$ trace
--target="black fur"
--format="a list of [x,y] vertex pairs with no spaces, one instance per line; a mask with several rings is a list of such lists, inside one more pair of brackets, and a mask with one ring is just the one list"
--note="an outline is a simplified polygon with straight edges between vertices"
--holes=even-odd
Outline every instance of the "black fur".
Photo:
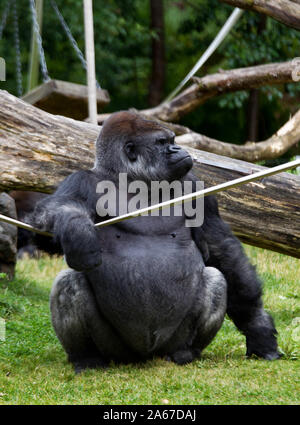
[[170,148],[174,142],[174,134],[158,124],[143,119],[134,114],[123,112],[114,114],[106,121],[97,141],[95,167],[91,170],[75,172],[64,180],[54,195],[39,201],[30,221],[41,229],[55,233],[55,242],[61,246],[71,270],[62,272],[57,278],[51,293],[51,309],[54,328],[76,371],[89,367],[105,367],[111,360],[125,362],[142,360],[157,354],[181,364],[193,361],[211,341],[221,326],[226,310],[236,325],[246,335],[248,355],[254,354],[269,359],[278,357],[275,329],[272,320],[263,310],[261,298],[261,286],[254,269],[249,263],[239,242],[219,216],[216,199],[212,197],[205,198],[205,218],[202,228],[189,228],[185,226],[185,217],[142,216],[98,229],[93,224],[102,220],[96,213],[97,194],[96,189],[98,181],[109,180],[117,183],[119,173],[127,172],[129,180],[144,180],[148,185],[151,180],[196,180],[191,172],[192,160],[183,149]]

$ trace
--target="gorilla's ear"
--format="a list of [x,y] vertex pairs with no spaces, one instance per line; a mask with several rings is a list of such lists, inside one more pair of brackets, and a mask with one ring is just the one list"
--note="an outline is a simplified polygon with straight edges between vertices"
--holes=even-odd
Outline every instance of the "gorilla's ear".
[[137,158],[137,156],[135,146],[133,142],[127,142],[124,148],[125,151],[128,157],[131,161],[135,161]]

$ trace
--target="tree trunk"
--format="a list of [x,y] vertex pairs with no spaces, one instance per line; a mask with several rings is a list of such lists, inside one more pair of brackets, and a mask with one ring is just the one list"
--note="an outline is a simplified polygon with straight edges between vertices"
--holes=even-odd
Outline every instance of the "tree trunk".
[[248,140],[252,142],[256,142],[258,141],[259,119],[259,90],[257,89],[252,89],[249,94],[248,109],[247,113],[248,117],[248,132],[247,130],[248,136]]
[[149,102],[150,106],[155,106],[159,104],[162,100],[164,92],[165,74],[165,51],[164,28],[164,11],[163,0],[150,0],[151,20],[151,25],[150,27],[151,31],[155,32],[155,36],[152,36],[152,70],[149,91]]
[[[30,105],[4,91],[0,91],[0,190],[30,190],[51,193],[64,177],[75,170],[92,167],[94,158],[94,146],[100,127],[59,116],[54,116]],[[287,172],[280,175],[269,177],[260,182],[252,183],[223,192],[218,195],[222,215],[241,239],[250,244],[270,249],[300,258],[300,178]],[[188,148],[187,151],[192,155],[194,162],[194,171],[200,180],[204,180],[206,187],[258,171],[264,167]]]
[[221,2],[226,3],[239,8],[251,10],[259,12],[271,17],[286,25],[300,30],[300,4],[299,0],[220,0]]
[[[254,142],[257,142],[259,137],[259,97],[260,92],[259,89],[251,89],[249,93],[248,109],[247,113],[248,117],[248,121],[247,130],[248,135],[247,140]],[[266,22],[267,18],[266,15],[260,15],[259,24],[257,30],[258,37],[260,37],[266,27]],[[257,61],[254,65],[258,65]]]

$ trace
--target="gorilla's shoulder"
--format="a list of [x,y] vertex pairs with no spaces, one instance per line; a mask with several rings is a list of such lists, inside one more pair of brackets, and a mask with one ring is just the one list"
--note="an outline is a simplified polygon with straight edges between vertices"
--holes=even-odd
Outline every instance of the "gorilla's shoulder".
[[65,178],[60,184],[56,192],[57,195],[62,195],[62,194],[66,195],[71,194],[82,192],[86,192],[87,189],[92,186],[96,186],[97,182],[97,177],[92,170],[81,170],[74,172]]
[[67,176],[63,181],[63,182],[67,182],[66,181],[75,183],[80,181],[83,179],[90,179],[94,178],[94,174],[92,170],[78,170],[80,171],[76,171]]
[[80,184],[83,182],[97,180],[97,176],[95,174],[92,170],[80,170],[72,173],[65,178],[60,185],[73,185]]

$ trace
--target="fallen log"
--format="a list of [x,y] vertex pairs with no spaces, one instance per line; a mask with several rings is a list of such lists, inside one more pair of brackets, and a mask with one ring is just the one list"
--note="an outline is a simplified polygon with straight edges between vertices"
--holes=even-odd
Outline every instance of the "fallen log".
[[300,109],[294,116],[279,129],[276,133],[266,140],[258,143],[250,142],[243,145],[239,145],[222,142],[194,132],[189,131],[185,134],[178,137],[177,142],[183,146],[188,146],[237,159],[241,159],[250,162],[254,162],[269,159],[278,158],[294,146],[300,141]]
[[23,101],[4,91],[0,91],[0,190],[29,190],[50,193],[54,190],[59,182],[68,174],[81,168],[88,168],[92,164],[94,152],[94,146],[100,127],[61,116],[50,114]]
[[[94,143],[99,132],[100,127],[59,116],[54,116],[25,103],[4,91],[0,91],[0,190],[30,190],[51,193],[62,179],[70,173],[81,168],[88,168],[93,165]],[[291,174],[283,173],[276,176],[269,177],[260,182],[256,182],[220,193],[218,197],[222,216],[231,226],[236,235],[244,242],[300,258],[300,177]],[[189,148],[186,148],[194,159],[194,171],[198,178],[204,181],[207,187],[240,177],[263,169],[263,167],[237,160]]]

